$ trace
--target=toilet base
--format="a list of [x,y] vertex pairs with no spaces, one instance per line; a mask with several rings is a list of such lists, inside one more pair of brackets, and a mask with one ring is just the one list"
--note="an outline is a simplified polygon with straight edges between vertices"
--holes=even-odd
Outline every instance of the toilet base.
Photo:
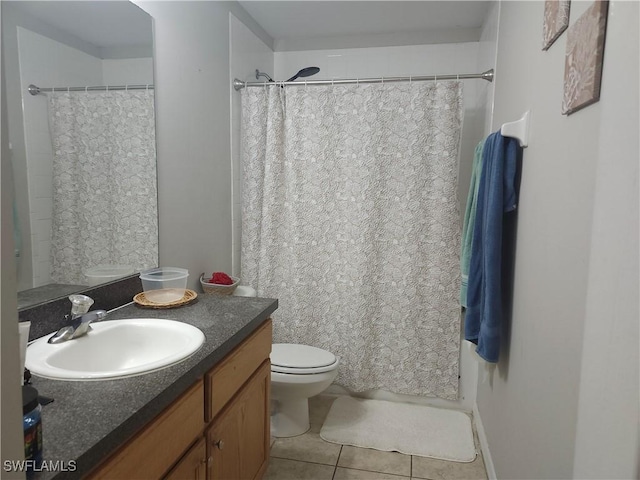
[[309,416],[309,407],[307,397],[300,399],[272,400],[271,429],[273,435],[277,438],[298,436],[304,434],[310,429]]

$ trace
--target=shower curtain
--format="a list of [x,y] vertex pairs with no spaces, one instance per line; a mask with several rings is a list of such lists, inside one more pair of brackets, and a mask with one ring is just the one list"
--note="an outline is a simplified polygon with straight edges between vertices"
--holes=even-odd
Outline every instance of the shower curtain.
[[83,272],[88,267],[105,264],[127,265],[139,270],[157,266],[158,256],[157,195],[154,109],[153,91],[123,91],[53,93],[49,95],[49,118],[54,152],[53,169],[53,205],[51,258],[52,262],[51,280],[60,283],[87,284]]
[[254,286],[262,296],[279,298],[279,308],[274,316],[274,343],[302,343],[329,350],[341,359],[336,382],[355,392],[373,389],[457,399],[460,331],[459,282],[460,221],[457,193],[458,155],[462,117],[462,84],[457,82],[351,85],[247,88],[243,90],[242,130],[243,194],[241,267],[243,282]]

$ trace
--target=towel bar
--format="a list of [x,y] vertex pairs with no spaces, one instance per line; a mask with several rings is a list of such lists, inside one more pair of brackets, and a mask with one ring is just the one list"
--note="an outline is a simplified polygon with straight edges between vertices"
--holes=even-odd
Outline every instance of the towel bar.
[[530,111],[524,113],[522,118],[516,121],[503,124],[500,131],[503,136],[515,138],[519,141],[520,146],[524,148],[528,146],[529,121]]

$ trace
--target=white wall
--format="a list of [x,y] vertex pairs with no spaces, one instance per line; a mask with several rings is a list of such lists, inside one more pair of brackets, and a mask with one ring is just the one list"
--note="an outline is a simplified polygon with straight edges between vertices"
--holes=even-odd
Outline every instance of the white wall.
[[[477,71],[483,72],[489,69],[495,69],[497,53],[498,25],[499,21],[500,3],[495,1],[491,6],[484,20],[479,43],[478,56],[478,66]],[[478,86],[477,102],[478,106],[477,119],[483,126],[483,138],[491,133],[495,87],[495,83],[482,82]],[[463,340],[462,348],[474,352],[469,355],[471,361],[478,362],[475,366],[466,367],[470,373],[467,382],[469,387],[477,391],[477,385],[479,381],[488,381],[488,365],[475,352],[476,345]],[[477,412],[477,405],[474,405],[474,421],[481,445],[484,463],[490,478],[496,477],[481,418]],[[475,403],[475,394],[473,397]]]
[[146,58],[108,59],[102,59],[102,85],[142,85],[153,84],[153,58],[150,57]]
[[273,42],[236,2],[135,1],[154,18],[156,121],[159,203],[159,255],[161,264],[185,267],[190,271],[189,288],[199,289],[198,274],[208,271],[232,271],[232,198],[231,151],[230,37],[229,16],[230,11],[270,46]]
[[2,2],[1,6],[2,14],[2,47],[4,79],[3,86],[6,92],[7,126],[8,131],[7,140],[8,158],[9,162],[7,166],[9,173],[2,176],[2,182],[3,188],[12,188],[18,218],[16,235],[21,237],[20,243],[16,244],[17,278],[17,290],[23,290],[32,287],[33,276],[30,217],[28,191],[27,168],[22,115],[22,87],[21,82],[18,49],[17,26],[26,24],[31,19],[25,17],[8,2]]
[[603,85],[594,206],[585,323],[583,340],[574,465],[574,478],[640,478],[639,454],[640,450],[638,396],[640,391],[638,346],[640,309],[638,303],[639,281],[639,153],[638,148],[639,110],[639,6],[638,2],[612,2],[610,6],[610,27],[607,32],[604,69],[607,80]]
[[[498,29],[500,2],[493,2],[484,20],[479,43],[477,71],[482,72],[495,68],[497,59],[497,49]],[[477,96],[478,116],[483,119],[483,132],[485,137],[491,133],[493,109],[495,86],[495,82],[479,82]]]
[[[12,208],[13,198],[12,183],[5,180],[12,177],[9,148],[8,119],[5,55],[2,55],[2,64],[0,68],[0,125],[1,155],[0,176],[3,180],[0,189],[1,198],[0,205],[1,240],[0,271],[0,335],[0,404],[0,461],[15,460],[24,459],[24,447],[21,417],[22,403],[19,370],[20,371],[17,311],[17,297],[15,275],[14,243],[12,238],[13,224],[13,215]],[[24,473],[2,471],[2,478],[11,479],[25,479]]]
[[[610,2],[601,101],[569,116],[561,116],[566,31],[546,53],[541,50],[544,2],[502,2],[500,14],[493,128],[519,118],[525,110],[532,110],[529,146],[524,153],[519,209],[513,316],[513,323],[505,328],[504,348],[495,374],[490,381],[478,384],[477,404],[498,478],[566,478],[589,476],[629,478],[638,474],[638,402],[637,327],[638,315],[637,166],[638,8],[632,2]],[[591,2],[572,2],[572,24]],[[630,124],[617,131],[621,118]],[[630,195],[626,201],[618,197],[619,193]],[[613,169],[616,176],[602,176]],[[620,89],[626,84],[633,93]],[[604,415],[602,421],[591,415]]]
[[242,225],[241,218],[242,187],[241,181],[240,146],[241,111],[241,92],[234,90],[230,83],[236,78],[245,81],[255,81],[255,69],[273,75],[274,55],[272,49],[268,46],[246,26],[232,14],[229,14],[230,30],[230,82],[229,86],[231,93],[231,158],[233,183],[232,188],[232,234],[233,256],[232,267],[233,275],[240,276],[241,229]]

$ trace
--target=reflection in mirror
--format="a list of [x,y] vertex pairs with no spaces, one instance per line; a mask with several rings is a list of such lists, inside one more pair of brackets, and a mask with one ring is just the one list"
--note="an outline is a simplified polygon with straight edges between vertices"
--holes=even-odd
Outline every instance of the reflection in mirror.
[[[14,189],[14,218],[19,308],[23,308],[158,265],[157,186],[156,181],[152,18],[128,1],[2,1],[2,45],[5,65]],[[30,83],[40,88],[40,94],[33,95],[27,90]],[[100,89],[89,88],[95,86],[110,86]]]

